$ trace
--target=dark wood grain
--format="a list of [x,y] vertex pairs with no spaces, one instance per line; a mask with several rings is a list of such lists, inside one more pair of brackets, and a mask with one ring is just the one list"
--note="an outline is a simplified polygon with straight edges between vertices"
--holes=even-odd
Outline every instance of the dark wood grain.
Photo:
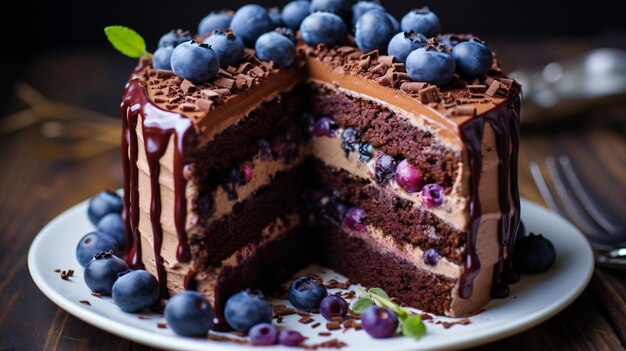
[[[102,331],[77,319],[58,308],[37,289],[29,275],[26,262],[28,248],[35,234],[51,219],[70,206],[106,188],[117,189],[122,183],[119,158],[117,120],[102,115],[115,115],[118,104],[107,108],[97,96],[105,96],[103,101],[118,101],[125,71],[130,70],[115,57],[99,54],[82,54],[80,61],[73,55],[55,57],[57,65],[37,61],[24,78],[29,85],[16,86],[13,102],[1,113],[10,117],[0,117],[0,126],[6,127],[6,122],[12,118],[12,131],[3,133],[0,127],[0,255],[0,349],[53,350],[148,350],[152,349]],[[624,196],[626,183],[626,111],[613,111],[618,118],[595,125],[546,131],[539,129],[523,130],[520,160],[520,188],[523,196],[533,201],[543,203],[533,183],[527,166],[530,161],[543,161],[546,156],[570,155],[576,168],[604,211],[626,228],[626,202]],[[573,304],[550,320],[525,332],[476,349],[485,350],[621,350],[626,343],[626,274],[619,272],[597,270],[590,285]],[[87,85],[69,87],[59,74],[50,72],[64,62],[85,69],[90,65],[98,65],[100,72],[118,72],[97,74]],[[523,62],[524,49],[516,48],[503,52],[502,57],[515,56],[515,62]],[[94,109],[76,109],[76,105],[90,107]],[[550,58],[553,52],[541,54]],[[566,52],[576,52],[575,48]]]

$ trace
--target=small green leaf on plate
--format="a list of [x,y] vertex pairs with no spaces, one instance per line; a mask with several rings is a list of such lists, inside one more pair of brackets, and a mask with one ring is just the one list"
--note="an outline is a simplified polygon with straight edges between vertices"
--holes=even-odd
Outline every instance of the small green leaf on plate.
[[380,288],[372,288],[367,291],[371,294],[380,297],[382,297],[386,299],[390,299],[389,295],[382,289]]
[[353,312],[357,314],[361,314],[364,310],[373,305],[374,305],[374,301],[368,298],[361,297],[359,298],[353,302],[352,307]]
[[106,36],[115,49],[127,56],[133,58],[137,58],[144,55],[151,55],[146,49],[146,45],[144,39],[135,31],[128,27],[117,25],[104,27],[104,31]]
[[402,334],[405,336],[410,337],[418,339],[422,337],[426,334],[426,327],[422,320],[420,315],[417,314],[409,316],[402,321]]

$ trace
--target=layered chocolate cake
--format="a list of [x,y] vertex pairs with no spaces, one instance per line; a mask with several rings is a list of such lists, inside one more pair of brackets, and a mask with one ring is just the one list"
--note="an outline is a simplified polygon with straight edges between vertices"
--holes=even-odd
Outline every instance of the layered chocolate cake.
[[[400,61],[394,56],[382,55],[386,48],[364,52],[357,23],[356,40],[346,37],[335,47],[322,42],[314,45],[300,32],[291,63],[262,60],[259,52],[247,47],[239,63],[222,66],[211,80],[191,82],[166,69],[156,69],[151,58],[143,57],[128,82],[122,103],[125,218],[129,256],[134,266],[143,266],[158,277],[164,296],[192,288],[207,296],[214,306],[218,328],[223,326],[222,310],[228,297],[244,288],[258,288],[269,293],[304,266],[314,262],[336,270],[357,284],[382,287],[400,303],[438,314],[458,317],[477,311],[492,298],[508,295],[507,283],[516,280],[510,261],[519,219],[519,197],[517,185],[520,86],[503,75],[495,58],[486,73],[475,75],[459,73],[442,84],[434,80],[418,81],[411,56]],[[421,43],[424,51],[451,56],[450,36],[439,36]],[[469,36],[453,36],[457,42],[477,42]]]

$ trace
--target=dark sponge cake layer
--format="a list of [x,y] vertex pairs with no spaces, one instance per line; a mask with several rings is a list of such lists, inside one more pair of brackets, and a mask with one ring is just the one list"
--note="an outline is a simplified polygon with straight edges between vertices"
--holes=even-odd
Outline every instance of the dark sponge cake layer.
[[[397,244],[402,245],[407,243],[419,247],[424,250],[431,248],[437,250],[442,257],[446,257],[452,262],[459,264],[464,258],[463,250],[458,250],[464,247],[466,238],[465,233],[453,228],[431,213],[414,206],[412,202],[396,197],[369,180],[354,177],[347,171],[330,167],[314,157],[311,161],[315,181],[319,187],[331,189],[341,200],[365,210],[367,215],[364,224],[371,224],[389,234]],[[429,235],[429,233],[437,233],[437,235]]]
[[247,244],[260,242],[262,238],[261,230],[277,218],[296,206],[299,201],[304,176],[304,164],[288,171],[277,173],[272,179],[270,183],[257,190],[254,194],[234,206],[232,212],[226,216],[204,226],[205,230],[200,236],[191,237],[191,248],[196,268],[205,269],[212,266],[219,266],[222,260],[228,257],[236,251]]
[[358,282],[367,287],[381,287],[398,302],[430,312],[442,315],[450,307],[452,296],[451,292],[456,282],[455,280],[420,269],[414,265],[390,253],[382,252],[361,239],[347,234],[336,226],[330,224],[323,227],[315,228],[318,243],[325,250],[318,250],[321,255],[319,263],[335,270],[354,282]]
[[311,100],[309,104],[315,114],[333,117],[341,127],[352,127],[356,128],[363,141],[369,142],[375,147],[392,156],[403,156],[412,164],[418,166],[427,180],[433,180],[445,187],[450,187],[456,177],[457,165],[461,156],[439,144],[437,138],[431,133],[411,125],[409,121],[401,119],[395,112],[370,100],[363,99],[345,94],[331,89],[323,85],[311,83],[310,87],[311,91]]

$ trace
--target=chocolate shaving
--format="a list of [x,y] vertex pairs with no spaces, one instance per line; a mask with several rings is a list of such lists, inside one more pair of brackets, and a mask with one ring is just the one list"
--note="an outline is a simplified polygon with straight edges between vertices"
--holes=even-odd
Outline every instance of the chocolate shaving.
[[334,279],[330,279],[327,283],[324,284],[326,288],[333,289],[333,288],[346,289],[351,285],[350,281],[348,281],[348,280],[342,283],[341,283]]
[[326,323],[326,327],[327,329],[333,331],[331,330],[336,330],[341,328],[341,324],[339,322],[335,321],[331,322]]
[[206,99],[197,99],[195,103],[199,111],[209,112],[212,108],[213,104],[213,101]]
[[237,72],[240,73],[244,73],[253,65],[249,62],[242,62],[237,69]]
[[401,84],[400,89],[407,92],[417,93],[428,85],[428,83],[422,82],[405,82]]
[[217,74],[218,77],[232,78],[234,76],[231,73],[221,68],[220,68]]
[[62,272],[60,271],[62,270],[57,268],[53,270],[53,272],[58,273]]
[[312,345],[308,345],[304,346],[305,349],[310,350],[316,350],[320,348],[331,348],[340,349],[347,346],[348,345],[344,342],[340,341],[337,339],[332,339],[327,341]]
[[87,300],[80,300],[79,302],[82,304],[89,305],[90,307],[91,303]]
[[420,316],[422,320],[429,320],[433,319],[433,316],[427,313],[421,313]]
[[388,66],[388,65],[384,63],[380,63],[375,66],[369,68],[368,71],[369,72],[373,74],[382,74],[387,71],[386,70]]
[[169,70],[165,70],[159,69],[157,71],[157,77],[162,79],[166,79],[174,76],[175,75],[173,71]]
[[375,50],[371,51],[362,55],[361,54],[361,58],[370,57],[372,59],[378,59],[380,55],[378,50]]
[[359,61],[358,66],[361,70],[362,71],[368,70],[370,66],[371,62],[371,58],[369,56],[364,58]]
[[163,103],[167,102],[167,99],[160,97],[155,97],[154,100],[156,103]]
[[70,269],[67,271],[63,270],[61,273],[60,278],[64,280],[69,280],[69,278],[73,277],[74,271],[75,270]]
[[101,297],[102,295],[101,293],[97,292],[91,292],[91,295],[95,297]]
[[331,321],[336,322],[341,322],[345,319],[343,317],[339,316],[335,316],[331,318]]
[[233,79],[221,77],[218,77],[214,79],[213,84],[214,84],[219,87],[228,89],[231,90],[235,83],[235,80]]
[[362,328],[362,324],[357,322],[354,322],[353,324],[353,328],[358,331],[359,330],[363,329]]
[[471,321],[467,318],[463,318],[463,319],[456,321],[452,322],[440,321],[435,321],[434,324],[441,325],[446,329],[447,329],[455,325],[466,325],[471,323]]
[[312,330],[313,329],[314,329],[320,326],[322,324],[319,322],[317,322],[311,325]]
[[221,335],[209,333],[206,338],[213,341],[226,342],[231,342],[239,344],[245,344],[245,345],[249,344],[249,342],[245,340],[224,335]]
[[302,324],[307,324],[312,322],[315,320],[310,316],[303,316],[297,321]]
[[438,88],[433,85],[431,85],[419,90],[419,93],[420,101],[425,104],[434,103],[438,103],[441,99],[441,95]]
[[160,323],[160,322],[156,324],[157,328],[162,329],[163,329],[167,328],[167,324],[165,323]]
[[187,102],[182,104],[178,107],[183,111],[188,112],[195,111],[196,109],[196,105],[192,103]]
[[258,66],[256,66],[249,70],[249,74],[253,77],[261,77],[265,76],[265,71],[261,68]]
[[144,315],[140,315],[139,314],[138,319],[143,320],[148,320],[152,318],[144,316],[142,316]]
[[291,308],[287,308],[286,305],[282,304],[278,304],[273,306],[273,311],[276,316],[285,316],[295,314],[298,312],[295,309]]
[[390,65],[391,65],[397,62],[396,57],[394,56],[382,55],[378,58],[378,62],[380,63],[384,63]]
[[219,95],[216,91],[208,89],[204,89],[202,90],[201,91],[201,96],[206,99],[209,99],[216,98],[220,97],[220,93]]
[[283,321],[283,316],[278,316],[276,317],[277,323],[282,323]]
[[192,93],[196,91],[197,88],[196,87],[191,81],[184,79],[186,80],[183,80],[180,86],[181,90],[186,94]]
[[319,332],[318,335],[321,336],[330,336],[333,334],[329,332]]
[[398,80],[398,76],[391,67],[390,69],[388,69],[384,76],[381,77],[377,80],[384,86],[390,87],[393,86]]

